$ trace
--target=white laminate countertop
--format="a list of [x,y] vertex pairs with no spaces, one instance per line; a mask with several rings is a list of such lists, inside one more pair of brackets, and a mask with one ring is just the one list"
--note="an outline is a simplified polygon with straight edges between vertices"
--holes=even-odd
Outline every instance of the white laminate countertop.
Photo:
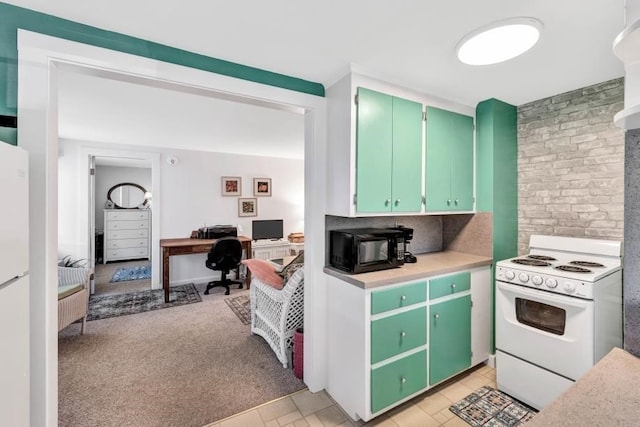
[[366,273],[354,274],[348,274],[328,266],[323,269],[325,273],[340,279],[346,282],[364,289],[373,288],[422,278],[450,273],[473,268],[491,265],[493,261],[490,257],[481,256],[460,252],[447,251],[416,255],[417,263],[405,263],[402,267]]
[[640,426],[640,359],[619,348],[614,348],[574,384],[526,424],[527,427],[552,427],[561,426],[566,427],[603,426]]

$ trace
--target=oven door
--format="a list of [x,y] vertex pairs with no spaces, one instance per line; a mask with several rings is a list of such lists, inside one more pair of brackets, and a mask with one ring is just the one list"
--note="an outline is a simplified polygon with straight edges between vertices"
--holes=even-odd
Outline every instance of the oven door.
[[577,380],[583,374],[594,364],[594,305],[592,301],[541,291],[498,281],[496,285],[496,348],[533,364],[573,380]]

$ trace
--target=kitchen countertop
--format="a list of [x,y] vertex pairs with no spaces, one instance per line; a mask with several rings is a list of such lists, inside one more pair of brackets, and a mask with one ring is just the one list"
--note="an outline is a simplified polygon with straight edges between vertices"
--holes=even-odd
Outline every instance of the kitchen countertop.
[[638,386],[640,382],[640,359],[621,349],[614,348],[571,387],[527,423],[526,427],[555,427],[560,425],[564,427],[579,426],[635,426],[640,425],[640,390]]
[[445,274],[492,264],[493,258],[454,251],[444,251],[432,253],[416,255],[417,263],[405,263],[402,267],[366,273],[354,274],[348,274],[331,267],[325,267],[323,271],[327,274],[364,289],[374,288],[391,284]]

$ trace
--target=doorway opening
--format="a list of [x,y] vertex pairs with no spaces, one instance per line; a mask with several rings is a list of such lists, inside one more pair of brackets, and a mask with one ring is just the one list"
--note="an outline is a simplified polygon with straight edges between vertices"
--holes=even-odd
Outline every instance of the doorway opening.
[[151,289],[151,217],[154,212],[152,198],[152,171],[150,162],[144,159],[132,159],[124,157],[110,157],[92,156],[93,167],[90,178],[90,198],[89,202],[90,216],[89,236],[91,248],[90,252],[94,273],[91,294],[96,296],[121,294]]
[[[237,412],[246,409],[233,405],[252,395],[253,405],[282,396],[274,393],[274,388],[286,393],[299,390],[304,385],[289,371],[285,370],[258,336],[249,337],[249,326],[238,329],[234,317],[229,318],[223,297],[217,289],[209,295],[203,295],[201,274],[209,274],[197,255],[178,258],[172,268],[172,284],[186,276],[197,288],[203,301],[192,306],[158,310],[146,317],[153,317],[153,332],[135,335],[137,345],[129,347],[130,356],[121,360],[122,366],[131,368],[131,376],[121,374],[89,399],[76,397],[67,385],[89,382],[83,370],[77,370],[79,376],[75,378],[70,371],[91,359],[95,378],[102,379],[98,366],[108,366],[107,359],[115,359],[122,353],[116,343],[104,343],[100,354],[82,358],[83,348],[75,346],[82,338],[67,332],[59,336],[59,411],[65,419],[83,420],[74,418],[77,411],[83,414],[102,411],[114,413],[117,406],[119,417],[134,408],[150,408],[155,415],[161,412],[150,403],[137,401],[131,397],[125,402],[117,400],[132,393],[116,380],[123,378],[128,385],[132,376],[145,383],[153,378],[161,381],[164,389],[173,391],[153,399],[154,404],[184,406],[179,400],[193,394],[209,394],[233,399],[226,403],[199,402],[191,405],[194,413],[203,408],[237,408]],[[125,260],[104,252],[119,249],[109,245],[109,214],[123,209],[109,209],[107,196],[114,186],[127,182],[136,184],[145,189],[153,188],[151,210],[142,209],[152,217],[172,218],[171,223],[161,223],[163,237],[188,237],[191,230],[205,221],[209,224],[236,222],[249,234],[253,217],[239,218],[237,199],[224,198],[215,194],[219,189],[220,175],[230,175],[231,171],[223,172],[224,163],[244,179],[244,196],[253,195],[251,175],[266,176],[275,186],[268,198],[256,198],[260,206],[258,214],[282,216],[282,212],[298,212],[304,220],[304,160],[278,160],[271,158],[258,159],[226,153],[208,153],[161,147],[127,145],[124,151],[119,144],[98,143],[75,136],[82,142],[59,140],[64,155],[80,159],[79,174],[84,173],[86,166],[95,170],[95,175],[88,174],[88,246],[94,248],[92,258],[95,268],[95,297],[113,292],[115,285],[109,281],[115,273],[110,267],[123,263],[137,265],[138,261]],[[88,335],[113,335],[125,339],[134,339],[128,333],[141,327],[135,316],[124,316],[105,322],[88,322]],[[170,381],[166,380],[166,351],[177,353],[188,367],[197,366],[197,372],[186,372]],[[158,168],[159,181],[153,179],[155,169],[151,160],[145,162],[139,151],[145,149],[163,159]],[[211,377],[221,377],[222,373],[213,374],[211,368],[222,365],[232,353],[224,374],[226,383],[206,381]],[[150,353],[160,366],[146,362],[146,368],[129,365],[132,359],[138,361]],[[223,354],[207,349],[212,333],[219,348],[232,349]],[[102,264],[95,238],[103,223]],[[299,145],[304,145],[304,115],[296,112],[300,124]],[[176,339],[194,333],[193,341],[176,346]],[[266,372],[271,373],[262,380],[262,390],[250,383]],[[61,108],[59,120],[61,127],[67,122],[66,112]],[[238,340],[246,346],[245,351],[233,353]],[[130,281],[123,286],[122,292],[136,291]],[[203,423],[216,421],[216,417],[207,419],[205,409],[201,413]],[[248,290],[237,291],[233,286],[232,295],[247,296]],[[253,357],[241,364],[232,361],[242,359],[248,353]],[[200,348],[201,356],[191,360],[191,354]],[[294,169],[299,176],[284,180],[285,174],[291,175]],[[102,399],[103,405],[91,404],[93,398]],[[161,196],[166,205],[159,205],[155,196]],[[226,389],[224,393],[213,389],[219,384]],[[261,143],[269,135],[263,127]],[[190,349],[187,355],[178,351],[186,347]],[[202,363],[210,356],[216,363]],[[182,309],[181,316],[169,313]],[[133,169],[131,162],[143,161]],[[59,191],[60,198],[65,191],[62,185]],[[154,390],[161,388],[159,384],[148,388]],[[223,159],[214,163],[212,156]],[[120,103],[127,98],[115,97]],[[225,203],[232,206],[231,215]],[[61,88],[61,104],[65,96]],[[174,418],[176,424],[181,424],[179,418]],[[60,214],[59,221],[64,221],[64,215]],[[161,124],[153,124],[161,131]],[[137,209],[135,204],[125,207]]]
[[[186,68],[98,48],[25,31],[18,30],[18,103],[19,107],[18,144],[30,152],[30,267],[33,283],[30,300],[31,354],[31,406],[32,422],[43,425],[55,425],[57,421],[57,358],[56,263],[58,250],[57,167],[58,143],[57,78],[60,68],[71,65],[89,70],[99,70],[108,65],[111,70],[119,70],[130,78],[134,76],[148,76],[161,85],[180,83],[194,90],[208,90],[253,102],[296,107],[304,113],[305,129],[305,301],[305,334],[304,349],[305,383],[312,392],[322,390],[326,383],[326,318],[325,314],[326,294],[323,284],[324,246],[324,216],[326,201],[326,100],[322,98]],[[154,191],[154,205],[158,202]],[[157,253],[152,253],[153,259],[157,259]]]

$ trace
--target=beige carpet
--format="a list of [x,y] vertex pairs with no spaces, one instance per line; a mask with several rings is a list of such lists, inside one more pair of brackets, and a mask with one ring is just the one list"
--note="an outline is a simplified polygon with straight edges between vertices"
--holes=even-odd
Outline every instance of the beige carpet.
[[[280,364],[266,342],[261,337],[250,335],[250,326],[242,324],[224,301],[223,288],[214,288],[209,295],[202,295],[203,302],[132,315],[88,322],[86,335],[79,336],[79,324],[73,324],[59,334],[59,426],[65,426],[155,426],[202,426],[304,388],[304,384]],[[232,289],[230,298],[249,291]],[[198,290],[203,294],[204,284],[198,284]]]

